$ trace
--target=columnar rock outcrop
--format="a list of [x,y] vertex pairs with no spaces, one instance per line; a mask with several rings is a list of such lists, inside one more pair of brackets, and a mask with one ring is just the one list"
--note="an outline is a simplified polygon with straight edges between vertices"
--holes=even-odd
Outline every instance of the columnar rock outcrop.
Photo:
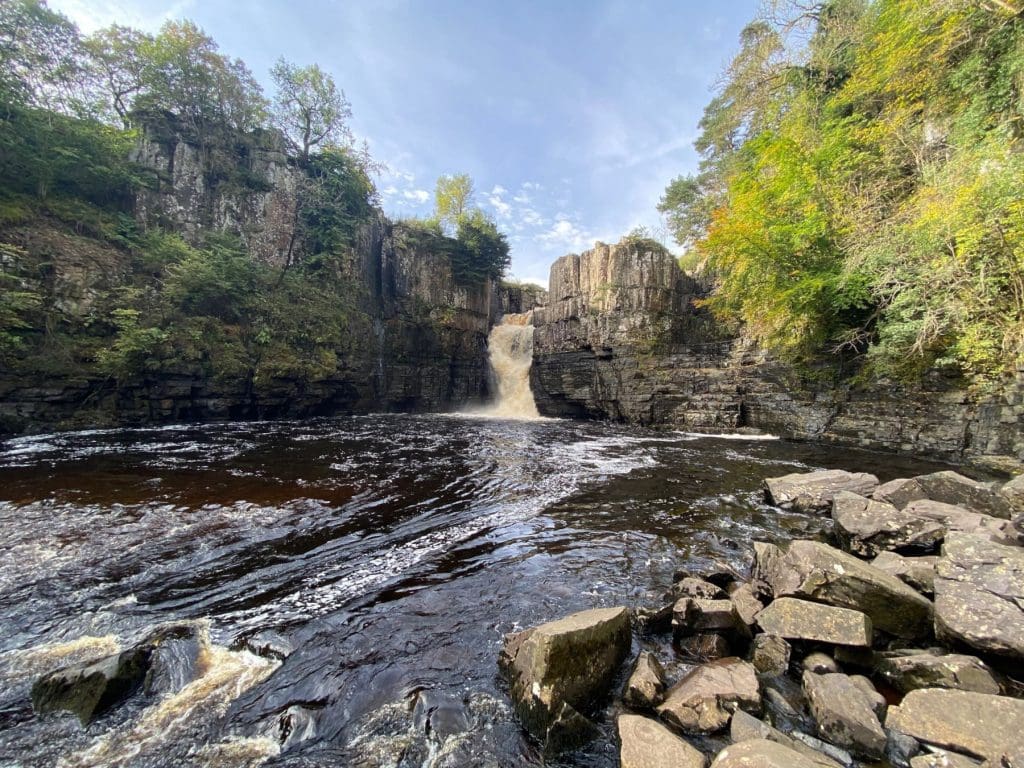
[[1024,461],[1024,372],[997,393],[982,397],[966,391],[959,380],[937,370],[912,387],[883,382],[857,386],[835,369],[824,366],[813,379],[774,359],[751,340],[720,327],[699,302],[709,289],[680,270],[672,256],[654,244],[627,239],[613,246],[600,243],[587,252],[565,256],[551,266],[549,305],[535,313],[535,358],[532,380],[539,411],[544,415],[601,418],[704,432],[724,432],[750,428],[797,439],[814,440],[930,456],[955,461],[984,457],[994,463],[1019,467]]

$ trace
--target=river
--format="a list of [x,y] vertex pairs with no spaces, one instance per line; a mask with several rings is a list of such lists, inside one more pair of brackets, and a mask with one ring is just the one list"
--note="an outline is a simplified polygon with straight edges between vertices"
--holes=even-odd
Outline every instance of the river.
[[[19,438],[0,444],[0,765],[237,766],[390,766],[541,765],[541,759],[514,722],[495,662],[505,633],[588,607],[658,605],[676,569],[723,561],[743,568],[752,540],[815,536],[826,521],[765,507],[758,488],[763,477],[827,466],[876,472],[883,479],[933,469],[929,464],[888,456],[762,439],[729,439],[650,431],[603,423],[449,416],[371,415],[298,422],[243,423],[70,433]],[[203,638],[196,678],[163,692],[140,693],[84,729],[71,715],[33,716],[27,692],[36,676],[61,664],[114,652],[161,623],[194,620]],[[566,761],[573,766],[613,766],[618,763],[608,721],[604,738]],[[247,647],[294,648],[283,662],[246,651]],[[673,666],[670,646],[654,647]]]

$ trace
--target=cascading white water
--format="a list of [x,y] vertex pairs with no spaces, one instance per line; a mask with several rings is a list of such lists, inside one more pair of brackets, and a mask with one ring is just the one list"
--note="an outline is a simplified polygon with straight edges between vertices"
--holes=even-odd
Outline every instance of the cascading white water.
[[533,340],[532,312],[520,314],[508,314],[503,317],[501,323],[493,327],[488,337],[489,359],[491,370],[497,393],[497,398],[494,404],[484,410],[484,415],[500,418],[519,419],[535,419],[539,416],[530,386],[530,369],[532,364]]

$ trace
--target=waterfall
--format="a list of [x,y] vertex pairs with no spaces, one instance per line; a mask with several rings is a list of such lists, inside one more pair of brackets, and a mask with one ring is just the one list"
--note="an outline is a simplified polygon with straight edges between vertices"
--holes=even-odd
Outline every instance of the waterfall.
[[506,314],[499,323],[491,329],[488,339],[489,361],[493,380],[496,386],[497,397],[494,403],[483,411],[482,415],[500,418],[517,419],[535,419],[539,417],[530,386],[529,378],[533,352],[533,340],[532,311],[521,314]]

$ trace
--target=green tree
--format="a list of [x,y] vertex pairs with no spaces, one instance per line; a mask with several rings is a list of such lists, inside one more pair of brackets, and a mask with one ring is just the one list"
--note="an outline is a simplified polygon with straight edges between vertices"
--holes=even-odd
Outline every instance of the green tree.
[[467,174],[457,174],[455,175],[444,175],[438,178],[435,188],[435,217],[446,231],[450,233],[456,232],[462,219],[471,209],[474,192],[472,180]]
[[474,279],[500,279],[510,265],[510,251],[507,239],[498,229],[494,222],[477,208],[461,217],[458,224],[457,239],[462,246],[462,262],[455,265],[462,276]]
[[127,129],[130,124],[129,116],[134,107],[134,99],[143,89],[145,85],[143,50],[146,45],[153,46],[152,38],[137,30],[119,25],[114,25],[106,29],[98,31],[85,40],[85,48],[90,57],[93,76],[95,80],[101,115],[112,114]]
[[315,64],[300,68],[281,57],[270,71],[277,89],[274,100],[274,118],[303,163],[308,162],[311,148],[322,145],[347,146],[352,144],[353,138],[347,122],[351,117],[351,107],[344,94],[336,85],[332,77]]

